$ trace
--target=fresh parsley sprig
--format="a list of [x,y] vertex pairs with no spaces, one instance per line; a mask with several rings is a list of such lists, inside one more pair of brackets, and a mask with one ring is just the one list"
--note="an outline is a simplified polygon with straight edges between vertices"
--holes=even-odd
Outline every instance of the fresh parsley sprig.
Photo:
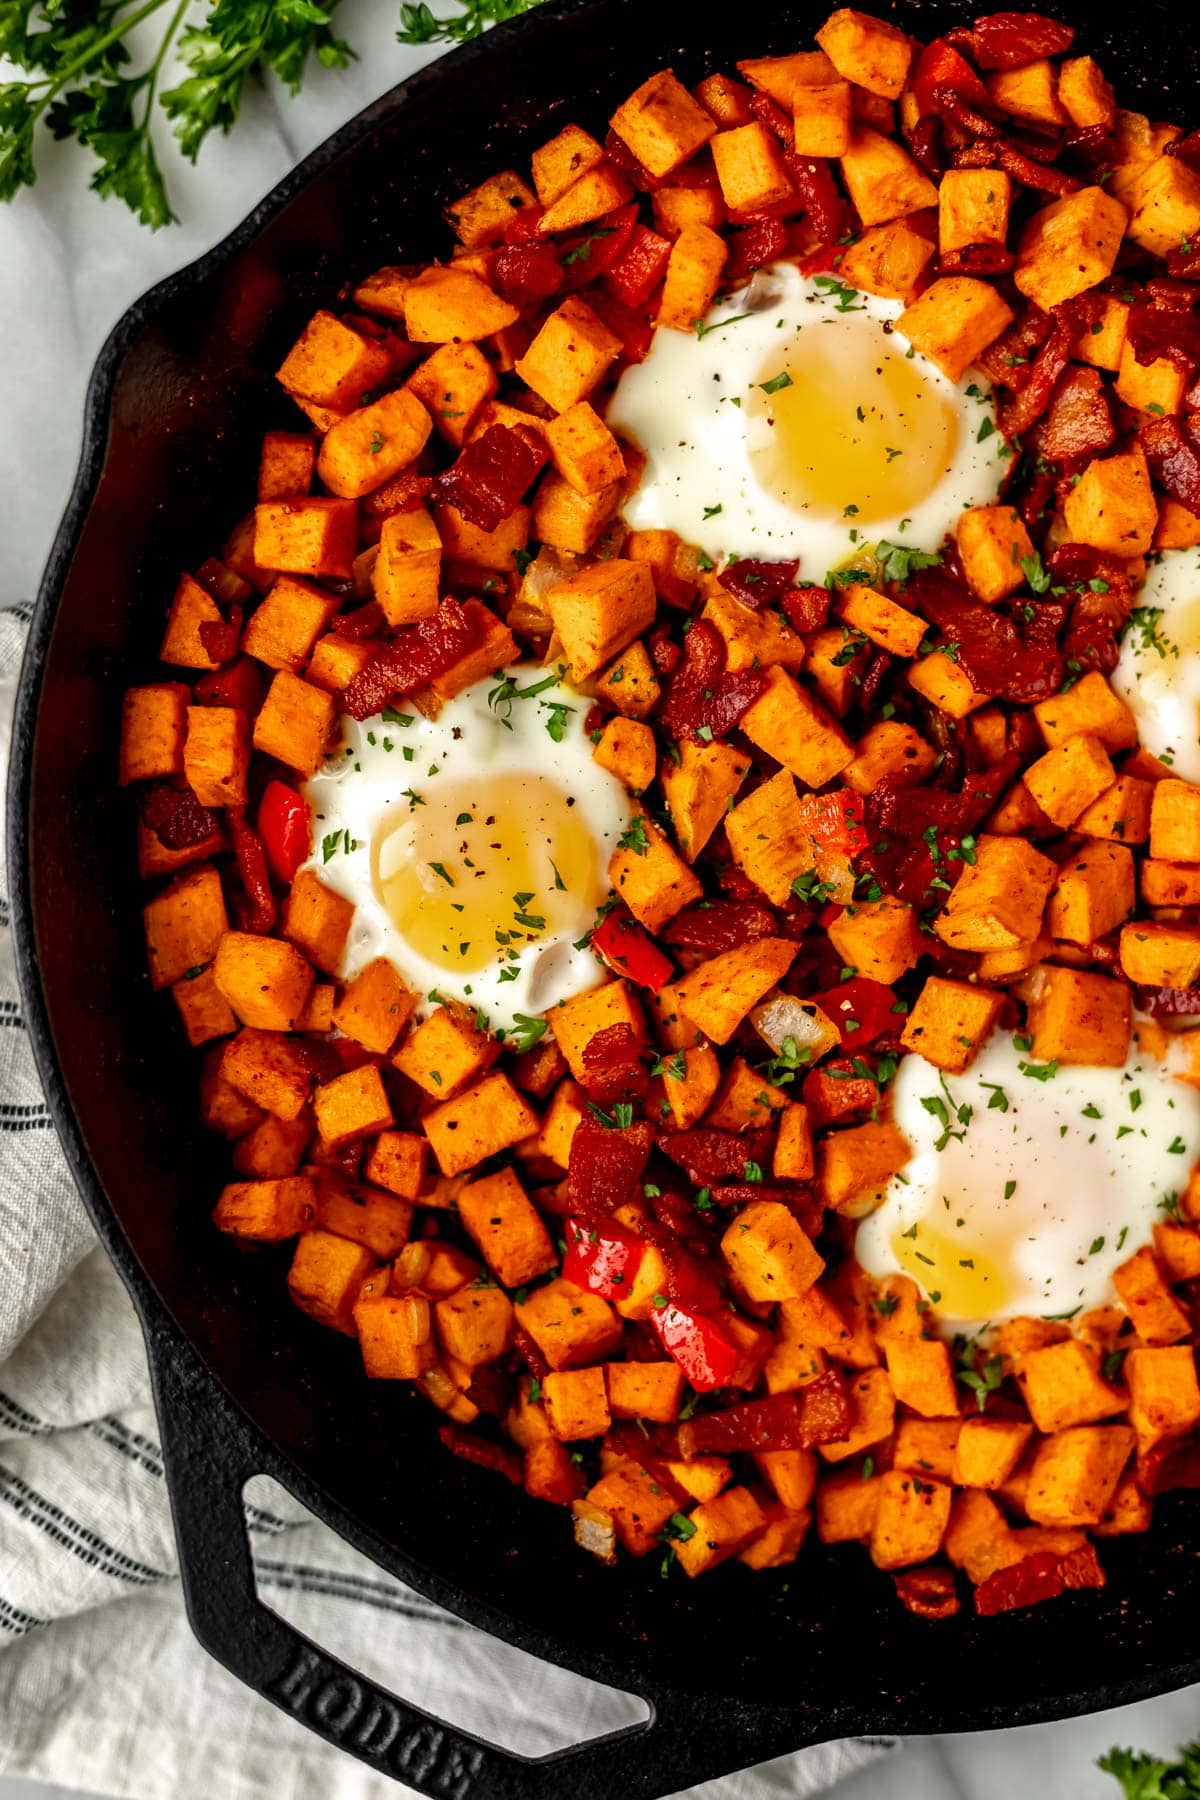
[[1148,1753],[1115,1747],[1098,1760],[1097,1767],[1117,1781],[1126,1800],[1200,1800],[1200,1739],[1181,1747],[1176,1761],[1160,1759]]

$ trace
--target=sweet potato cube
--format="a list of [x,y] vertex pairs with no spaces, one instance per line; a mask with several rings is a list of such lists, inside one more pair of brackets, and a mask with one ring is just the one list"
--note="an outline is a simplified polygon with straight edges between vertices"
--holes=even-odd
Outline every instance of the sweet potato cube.
[[640,795],[653,781],[657,766],[657,748],[651,727],[636,720],[619,717],[609,721],[593,751],[593,761],[616,776],[631,793]]
[[[990,605],[1019,589],[1025,580],[1022,560],[1033,557],[1033,544],[1016,508],[1002,505],[973,507],[960,514],[955,529],[960,558],[968,584],[979,599]],[[977,171],[986,175],[990,181],[995,171]]]
[[794,95],[794,132],[793,147],[798,155],[836,159],[844,155],[849,147],[853,130],[852,88],[845,80],[832,79],[819,84],[797,85]]
[[[938,190],[906,150],[893,139],[859,123],[840,159],[845,186],[866,228],[910,215],[937,204]],[[910,337],[910,331],[902,318],[898,327]],[[998,335],[1003,323],[992,335]]]
[[212,961],[228,925],[220,878],[215,868],[207,865],[180,877],[145,905],[143,914],[151,983],[155,989],[168,988],[191,971]]
[[590,1040],[600,1032],[616,1026],[627,1025],[639,1040],[644,1034],[644,1023],[641,1011],[631,991],[622,980],[613,980],[600,987],[576,996],[555,1008],[552,1016],[554,1037],[575,1079],[581,1080],[590,1073],[583,1054]]
[[1102,673],[1093,669],[1068,691],[1035,705],[1033,709],[1046,744],[1054,748],[1082,731],[1098,739],[1111,751],[1133,748],[1137,741],[1137,726],[1129,707],[1112,689]]
[[883,1474],[870,1539],[870,1553],[875,1566],[882,1569],[906,1568],[925,1561],[937,1553],[949,1522],[952,1492],[949,1485],[894,1469]]
[[516,360],[516,374],[538,395],[560,414],[587,396],[594,389],[621,350],[620,341],[579,296],[571,295],[546,320],[524,356]]
[[435,522],[423,508],[390,516],[383,523],[373,577],[374,593],[390,626],[399,626],[432,616],[437,611],[442,557],[442,539]]
[[990,1035],[1003,1003],[1003,995],[968,983],[930,975],[904,1023],[902,1041],[906,1048],[917,1051],[928,1061],[949,1073],[960,1073],[969,1066]]
[[561,641],[572,681],[578,683],[600,669],[652,624],[657,606],[652,574],[646,564],[616,558],[586,567],[550,589],[543,601]]
[[1026,1501],[1027,1512],[1035,1523],[1053,1526],[1086,1526],[1099,1522],[1109,1502],[1135,1442],[1134,1430],[1124,1424],[1100,1426],[1087,1425],[1070,1428],[1045,1439],[1038,1447],[1031,1471]]
[[1130,1390],[1129,1421],[1136,1433],[1139,1454],[1143,1455],[1163,1440],[1184,1435],[1200,1423],[1200,1388],[1198,1384],[1194,1349],[1185,1344],[1152,1348],[1134,1348],[1126,1357],[1122,1372]]
[[542,1220],[511,1169],[505,1169],[465,1186],[458,1195],[458,1210],[464,1226],[500,1284],[507,1288],[522,1286],[556,1265],[557,1253]]
[[1116,394],[1127,406],[1143,412],[1175,415],[1181,410],[1185,393],[1189,385],[1186,373],[1168,357],[1159,357],[1145,365],[1138,362],[1132,345],[1128,342],[1123,346],[1115,389]]
[[332,1147],[374,1134],[391,1126],[394,1118],[378,1068],[371,1064],[364,1064],[359,1068],[351,1070],[318,1087],[313,1094],[313,1107],[318,1129],[324,1142]]
[[[221,1057],[220,1070],[223,1080],[256,1106],[287,1122],[297,1119],[307,1104],[312,1083],[312,1076],[299,1044],[282,1034],[246,1027],[226,1045]],[[254,1118],[246,1121],[246,1128],[258,1121]]]
[[769,208],[792,195],[792,185],[783,161],[779,140],[756,118],[749,123],[719,132],[711,141],[711,152],[726,206],[733,211],[751,211]]
[[788,1102],[781,1112],[773,1160],[773,1173],[778,1180],[812,1180],[814,1169],[812,1129],[807,1108],[802,1102]]
[[668,68],[652,76],[619,105],[609,122],[619,138],[654,178],[662,179],[685,162],[716,133],[716,123]]
[[1092,185],[1055,200],[1032,215],[1022,231],[1013,281],[1021,293],[1047,311],[1095,286],[1111,273],[1129,216],[1126,208],[1102,187]]
[[283,575],[278,578],[250,617],[243,634],[242,647],[245,653],[275,670],[286,669],[297,673],[310,656],[317,641],[337,609],[337,600],[322,590],[291,576]]
[[184,750],[184,776],[200,804],[207,807],[244,807],[250,754],[250,727],[247,715],[236,707],[192,706],[187,709],[187,733]]
[[636,820],[612,854],[608,867],[609,883],[636,918],[649,932],[654,933],[685,906],[702,897],[703,890],[699,880],[677,854],[666,835],[651,821],[643,818]]
[[938,936],[955,948],[980,951],[1010,948],[1039,936],[1045,904],[1057,871],[1055,863],[1022,840],[983,834],[977,840],[975,863],[966,866],[933,927]]
[[593,1509],[609,1522],[609,1529],[632,1556],[643,1556],[660,1546],[660,1533],[676,1509],[675,1499],[650,1473],[628,1458],[609,1471],[590,1489],[586,1500],[574,1502],[577,1540],[584,1542],[579,1536],[581,1521],[587,1518],[587,1508]]
[[256,498],[261,501],[306,494],[310,491],[318,442],[311,435],[279,431],[269,431],[264,435],[260,455]]
[[1136,244],[1160,257],[1178,248],[1182,240],[1192,240],[1200,229],[1200,176],[1181,159],[1163,155],[1154,159],[1137,179],[1132,196],[1132,212],[1127,231]]
[[552,1431],[559,1441],[570,1442],[601,1436],[610,1428],[611,1419],[603,1366],[592,1366],[587,1368],[557,1371],[545,1376],[543,1384],[543,1400]]
[[537,1128],[537,1117],[504,1073],[493,1071],[455,1097],[428,1111],[422,1122],[442,1174],[452,1177],[476,1166],[479,1162],[529,1137]]
[[736,1558],[747,1567],[758,1570],[788,1566],[796,1560],[811,1523],[811,1513],[807,1510],[793,1511],[773,1503],[764,1508],[765,1523]]
[[1118,776],[1112,787],[1091,804],[1077,820],[1073,829],[1080,835],[1132,844],[1145,842],[1149,834],[1152,793],[1152,784],[1135,776],[1123,774]]
[[470,1368],[498,1360],[510,1347],[514,1325],[513,1305],[503,1290],[488,1282],[476,1281],[437,1301],[434,1310],[438,1338],[444,1352]]
[[315,1229],[306,1232],[299,1238],[288,1275],[288,1289],[293,1300],[318,1323],[351,1336],[355,1335],[354,1309],[362,1284],[375,1265],[372,1255],[365,1247],[326,1231]]
[[1099,1354],[1073,1337],[1066,1341],[1030,1351],[1022,1358],[1020,1381],[1026,1404],[1038,1430],[1048,1435],[1066,1428],[1106,1418],[1123,1410],[1123,1399],[1101,1375]]
[[363,967],[348,985],[334,1008],[332,1023],[343,1033],[375,1054],[387,1054],[417,1004],[417,995],[405,986],[394,966],[385,958],[377,958]]
[[414,1297],[373,1294],[359,1299],[353,1307],[353,1321],[361,1346],[365,1373],[369,1378],[415,1380],[436,1362],[436,1347],[430,1325],[428,1301]]
[[860,973],[888,986],[916,964],[922,952],[918,926],[912,906],[889,894],[876,901],[853,902],[828,927],[829,939],[845,965],[855,967]]
[[1120,940],[1120,960],[1122,970],[1129,980],[1140,985],[1184,988],[1194,985],[1200,976],[1200,930],[1191,927],[1147,920],[1138,920],[1122,928]]
[[452,343],[439,346],[410,375],[405,385],[428,412],[439,435],[453,446],[461,447],[472,433],[480,409],[497,391],[498,379],[495,369],[474,343]]
[[898,99],[904,88],[912,53],[912,42],[900,28],[876,17],[850,8],[841,8],[832,13],[816,35],[817,42],[844,79],[888,100]]
[[306,776],[313,774],[321,761],[336,712],[333,696],[294,675],[288,669],[280,669],[275,675],[254,724],[253,747]]
[[851,1429],[846,1438],[820,1445],[817,1451],[824,1461],[834,1463],[845,1461],[889,1436],[893,1428],[895,1412],[895,1399],[889,1378],[884,1368],[866,1368],[848,1384],[852,1411]]
[[938,649],[915,662],[907,674],[908,685],[951,718],[961,720],[986,703],[988,696],[975,690],[969,678],[955,661]]
[[738,1553],[767,1521],[762,1509],[748,1488],[737,1486],[727,1489],[713,1500],[699,1504],[689,1516],[695,1530],[688,1539],[675,1542],[676,1558],[689,1576],[694,1577]]
[[222,622],[222,614],[212,594],[190,575],[183,573],[176,588],[168,613],[167,623],[159,652],[160,660],[176,666],[202,670],[211,670],[219,666],[205,646],[200,630],[201,625],[219,626]]
[[423,1137],[411,1132],[389,1130],[381,1133],[372,1147],[364,1165],[364,1174],[367,1180],[404,1199],[414,1200],[420,1192],[425,1174],[427,1143]]
[[867,1478],[854,1471],[827,1477],[817,1485],[815,1497],[815,1518],[818,1536],[823,1544],[866,1541],[870,1536],[879,1502],[883,1476],[873,1475]]
[[816,851],[791,774],[782,768],[730,812],[725,819],[726,836],[734,862],[766,895],[774,905],[785,905],[790,898],[793,880],[813,870]]
[[603,421],[587,401],[578,401],[546,424],[546,437],[554,467],[573,490],[584,495],[595,494],[625,477],[625,463],[619,445]]
[[759,1471],[781,1504],[795,1512],[809,1506],[816,1486],[817,1460],[811,1451],[778,1451],[753,1453],[753,1459]]
[[952,1477],[955,1486],[988,1490],[1002,1487],[1018,1464],[1032,1435],[1032,1426],[1020,1420],[980,1416],[965,1418],[956,1441]]
[[1180,864],[1147,858],[1141,865],[1140,880],[1142,898],[1148,907],[1191,907],[1200,904],[1200,868],[1193,864]]
[[535,495],[532,516],[532,530],[536,539],[557,549],[583,555],[591,550],[616,512],[622,497],[622,483],[615,481],[591,494],[580,493],[552,468],[544,476]]
[[1124,1064],[1128,1053],[1132,1016],[1130,992],[1124,983],[1093,972],[1043,964],[1038,972],[1035,989],[1028,1003],[1026,1029],[1032,1040],[1031,1057],[1036,1061],[1118,1067]]
[[1057,90],[1057,67],[1047,58],[1041,58],[1014,68],[998,70],[987,75],[986,85],[993,104],[1013,117],[1032,124],[1053,128],[1069,124],[1069,118],[1059,100]]
[[791,940],[765,937],[708,959],[673,985],[681,1012],[705,1037],[718,1044],[726,1044],[746,1014],[787,972],[799,949]]
[[927,629],[926,622],[903,606],[865,585],[853,584],[844,590],[838,611],[844,622],[882,648],[896,656],[909,658],[915,655]]
[[825,1267],[806,1234],[786,1206],[773,1200],[749,1202],[726,1229],[721,1241],[722,1254],[740,1287],[751,1300],[769,1303],[797,1297],[813,1285]]
[[286,940],[227,930],[217,947],[214,969],[215,984],[242,1024],[265,1030],[295,1031],[313,982],[313,969],[297,948]]
[[532,1291],[525,1300],[516,1305],[517,1324],[531,1336],[553,1370],[578,1368],[610,1358],[620,1346],[623,1328],[621,1319],[605,1299],[580,1289],[560,1277]]
[[1002,171],[990,169],[950,168],[943,174],[938,193],[938,231],[940,252],[943,256],[976,244],[1004,244],[1007,237],[1012,184],[1009,176]]
[[355,500],[339,497],[312,497],[258,503],[254,513],[253,560],[263,570],[284,571],[316,578],[350,579],[357,548],[358,509]]
[[812,788],[822,787],[845,769],[854,758],[854,746],[830,715],[781,667],[768,669],[764,691],[743,716],[740,727],[753,744],[769,753],[803,783]]
[[171,988],[189,1043],[196,1046],[236,1031],[238,1020],[215,982],[212,965],[198,972],[190,970]]
[[444,344],[476,341],[502,331],[519,317],[517,308],[497,294],[478,275],[455,264],[445,266],[433,264],[409,281],[405,290],[405,328],[409,342]]
[[[357,499],[381,486],[414,462],[432,433],[433,423],[427,410],[409,386],[391,391],[373,403],[352,412],[332,426],[323,439],[317,465],[320,478],[331,492],[345,498]],[[474,281],[474,277],[462,276],[463,281]]]
[[855,1202],[867,1200],[911,1159],[911,1146],[891,1121],[871,1121],[827,1134],[818,1145],[817,1170],[818,1187],[826,1206],[847,1216],[861,1216]]
[[1124,923],[1133,911],[1135,903],[1134,865],[1131,853],[1124,845],[1096,841],[1087,844],[1060,867],[1046,910],[1046,928],[1053,937],[1089,945]]
[[787,1097],[784,1089],[771,1084],[741,1056],[734,1056],[720,1085],[720,1091],[707,1121],[713,1128],[739,1132],[748,1128],[763,1128],[771,1123],[773,1114],[785,1107]]
[[358,331],[324,310],[316,312],[278,370],[278,379],[288,391],[324,407],[341,413],[359,402],[360,396],[380,383],[390,371],[391,355],[385,343]]
[[287,1178],[230,1183],[223,1188],[213,1215],[214,1222],[219,1229],[231,1235],[254,1241],[282,1241],[298,1235],[312,1220],[315,1208],[315,1193],[312,1181],[302,1175]]
[[465,1005],[456,1002],[441,1005],[411,1031],[393,1058],[393,1066],[437,1100],[447,1099],[493,1064],[499,1052],[499,1042],[476,1024],[476,1015]]
[[889,1379],[897,1402],[928,1419],[952,1416],[958,1412],[958,1398],[949,1346],[940,1340],[911,1337],[895,1337],[888,1340],[885,1354]]
[[1200,787],[1169,776],[1155,785],[1152,798],[1149,854],[1156,859],[1186,863],[1200,863]]
[[[711,1046],[701,1044],[677,1051],[670,1061],[664,1089],[674,1128],[683,1130],[698,1122],[708,1110],[721,1083],[720,1064]],[[682,1074],[678,1073],[682,1058]]]
[[301,869],[292,884],[284,907],[283,934],[301,949],[312,964],[324,973],[335,975],[339,973],[343,951],[354,912],[353,904],[321,881],[312,869]]
[[537,197],[515,170],[505,170],[496,173],[446,208],[447,220],[461,243],[469,250],[500,241],[515,213],[532,206]]
[[161,778],[182,774],[190,690],[181,683],[161,683],[127,690],[123,699],[119,775],[121,786],[134,781]]
[[269,1114],[235,1143],[232,1155],[234,1167],[241,1175],[262,1180],[280,1180],[297,1174],[312,1133],[312,1123],[306,1113],[301,1113],[295,1120],[285,1121]]
[[1124,559],[1144,555],[1151,547],[1157,521],[1157,507],[1144,454],[1137,445],[1131,452],[1093,459],[1063,502],[1063,513],[1071,539]]
[[1148,1247],[1144,1247],[1113,1273],[1113,1284],[1140,1337],[1147,1346],[1156,1347],[1174,1344],[1191,1333],[1192,1323],[1189,1313],[1172,1292],[1154,1252]]
[[925,270],[934,255],[934,245],[902,218],[868,229],[843,254],[837,270],[841,278],[852,287],[909,304],[916,296]]
[[641,1419],[669,1425],[677,1419],[683,1396],[684,1378],[682,1369],[672,1360],[656,1362],[610,1362],[604,1365],[609,1405],[614,1419]]
[[539,202],[545,207],[551,206],[583,175],[604,159],[603,146],[583,128],[571,123],[532,154],[531,163],[533,181]]
[[[1012,321],[1012,310],[991,284],[966,276],[940,277],[902,313],[896,323],[897,329],[919,352],[931,358],[951,381],[958,382],[978,357]],[[921,206],[935,203],[936,189],[932,199],[922,199]]]
[[348,1187],[337,1180],[317,1184],[317,1216],[320,1227],[361,1244],[381,1261],[390,1261],[398,1256],[410,1239],[413,1214],[413,1205],[386,1192],[358,1186]]
[[[833,62],[823,50],[738,60],[737,66],[739,72],[751,86],[768,95],[786,110],[794,109],[804,89],[833,82],[837,74]],[[736,90],[744,105],[745,90],[727,77],[709,78]],[[697,90],[708,104],[713,95],[707,79]],[[714,114],[724,123],[745,121],[724,117],[719,108]]]
[[1098,316],[1072,347],[1072,355],[1074,359],[1098,368],[1116,371],[1120,366],[1124,348],[1130,304],[1111,294],[1100,298]]
[[1112,130],[1116,111],[1112,89],[1094,60],[1089,55],[1066,59],[1058,68],[1058,100],[1070,121],[1078,130],[1099,127],[1106,131]]
[[1164,1218],[1156,1222],[1154,1228],[1154,1248],[1160,1265],[1168,1281],[1173,1284],[1200,1279],[1200,1234],[1193,1225],[1178,1224]]
[[306,681],[330,693],[337,693],[348,685],[372,657],[373,644],[354,642],[331,631],[318,641],[314,649],[306,671]]
[[708,311],[715,297],[728,253],[728,246],[722,237],[706,225],[696,223],[684,226],[675,240],[668,263],[661,296],[657,324],[690,333]]
[[858,742],[854,760],[844,771],[845,782],[856,792],[865,796],[873,792],[885,776],[900,775],[919,780],[933,769],[937,754],[912,726],[895,719],[880,719],[868,728]]

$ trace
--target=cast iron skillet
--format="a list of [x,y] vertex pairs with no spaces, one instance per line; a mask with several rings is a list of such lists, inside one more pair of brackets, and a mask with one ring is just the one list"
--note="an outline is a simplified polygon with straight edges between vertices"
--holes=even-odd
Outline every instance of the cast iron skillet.
[[[659,1795],[816,1741],[855,1732],[928,1732],[1010,1725],[1111,1706],[1200,1679],[1196,1503],[1161,1501],[1151,1534],[1105,1545],[1108,1588],[990,1621],[921,1622],[905,1613],[859,1549],[810,1553],[775,1577],[733,1567],[695,1584],[628,1561],[608,1572],[573,1547],[565,1518],[443,1453],[434,1436],[438,1414],[396,1384],[364,1382],[355,1345],[313,1325],[285,1297],[283,1253],[244,1254],[208,1222],[226,1155],[196,1119],[195,1068],[169,1005],[146,984],[129,801],[114,788],[121,690],[152,675],[164,608],[179,569],[197,565],[247,505],[261,431],[290,413],[270,374],[306,316],[356,271],[447,251],[439,208],[491,170],[519,161],[570,117],[596,128],[647,72],[672,63],[686,80],[745,55],[787,51],[808,40],[828,8],[819,0],[757,9],[563,0],[449,56],[367,109],[296,170],[223,245],[133,306],[106,344],[91,384],[80,473],[40,593],[18,697],[8,799],[9,864],[24,1008],[51,1109],[91,1217],[138,1305],[148,1339],[190,1618],[203,1645],[246,1682],[332,1741],[428,1795],[516,1800]],[[651,1722],[539,1761],[507,1754],[416,1711],[312,1645],[256,1599],[239,1497],[247,1477],[269,1472],[352,1543],[432,1600],[530,1652],[645,1697]],[[1142,0],[1137,9],[1095,8],[1080,40],[1120,82],[1123,101],[1193,124],[1200,78],[1195,36],[1172,32],[1172,0]],[[962,0],[873,4],[925,38],[970,13]]]

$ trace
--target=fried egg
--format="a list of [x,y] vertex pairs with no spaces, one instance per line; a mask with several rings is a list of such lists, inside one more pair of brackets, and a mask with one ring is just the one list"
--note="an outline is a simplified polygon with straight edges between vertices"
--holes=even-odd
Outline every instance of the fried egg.
[[1150,1238],[1153,1224],[1184,1186],[1200,1149],[1200,1095],[1135,1048],[1122,1068],[1036,1064],[1009,1034],[996,1032],[965,1074],[947,1078],[917,1053],[903,1058],[894,1081],[894,1120],[912,1147],[912,1158],[885,1188],[880,1206],[858,1226],[855,1250],[859,1262],[876,1277],[901,1272],[918,1282],[944,1333],[971,1332],[1018,1315],[1065,1318],[1113,1300],[1112,1272]]
[[314,815],[314,852],[307,866],[356,908],[340,973],[347,979],[376,957],[387,958],[428,1007],[435,997],[462,1000],[485,1012],[492,1029],[510,1030],[517,1015],[532,1017],[599,982],[602,972],[584,940],[608,891],[607,862],[630,818],[630,801],[620,781],[595,763],[583,722],[589,703],[542,668],[529,665],[506,670],[458,695],[432,720],[403,705],[361,723],[343,718],[341,745],[304,787]]
[[935,551],[963,508],[994,501],[1005,465],[987,383],[970,373],[955,385],[894,328],[902,303],[851,290],[831,276],[806,277],[791,263],[777,263],[711,310],[693,334],[660,329],[646,358],[621,376],[606,416],[611,427],[633,439],[647,455],[645,471],[624,515],[634,529],[669,528],[713,557],[801,558],[803,576],[816,581],[854,557],[856,547],[887,540]]
[[1175,775],[1192,783],[1200,782],[1200,548],[1166,551],[1149,567],[1123,640],[1119,660],[1111,677],[1112,685],[1133,711],[1142,747],[1168,764]]

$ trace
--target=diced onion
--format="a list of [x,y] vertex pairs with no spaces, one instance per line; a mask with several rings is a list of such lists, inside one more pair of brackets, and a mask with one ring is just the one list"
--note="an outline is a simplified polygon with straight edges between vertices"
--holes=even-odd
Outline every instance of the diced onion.
[[790,1039],[798,1054],[808,1051],[805,1061],[810,1065],[842,1042],[839,1029],[816,1003],[776,991],[752,1009],[748,1017],[765,1044],[778,1055]]

